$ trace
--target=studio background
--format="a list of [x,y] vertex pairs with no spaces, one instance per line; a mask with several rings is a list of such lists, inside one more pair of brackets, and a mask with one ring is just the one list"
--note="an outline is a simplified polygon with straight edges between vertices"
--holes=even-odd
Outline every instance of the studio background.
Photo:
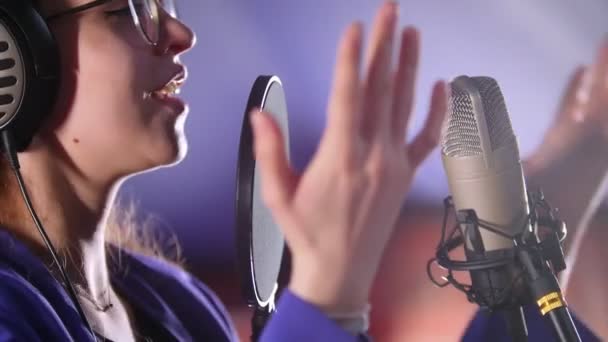
[[[177,0],[180,16],[198,35],[198,44],[182,60],[189,68],[190,76],[182,94],[192,108],[185,126],[190,148],[187,158],[178,166],[138,176],[126,182],[121,194],[137,199],[142,210],[159,215],[165,228],[175,231],[183,247],[189,269],[216,290],[229,308],[244,338],[248,334],[250,313],[242,303],[236,277],[234,233],[234,203],[236,163],[240,130],[247,98],[253,81],[260,74],[278,74],[283,82],[289,110],[292,159],[297,168],[304,169],[315,150],[325,123],[325,109],[333,70],[336,45],[346,25],[353,20],[361,20],[369,27],[380,0]],[[601,40],[608,32],[608,0],[567,1],[563,0],[462,1],[401,1],[400,25],[415,25],[422,33],[421,61],[412,135],[421,128],[433,82],[439,79],[451,79],[461,74],[490,76],[497,79],[503,91],[523,158],[536,148],[553,117],[568,76],[578,65],[590,62]],[[373,327],[377,341],[456,341],[475,309],[457,290],[433,288],[423,269],[433,251],[439,235],[442,201],[448,192],[446,179],[437,150],[418,172],[400,224],[383,263],[373,296]],[[608,216],[600,212],[586,240],[568,297],[571,305],[604,338],[608,338],[608,297],[604,281],[608,280],[608,270],[600,259],[608,257],[603,246],[608,240]]]

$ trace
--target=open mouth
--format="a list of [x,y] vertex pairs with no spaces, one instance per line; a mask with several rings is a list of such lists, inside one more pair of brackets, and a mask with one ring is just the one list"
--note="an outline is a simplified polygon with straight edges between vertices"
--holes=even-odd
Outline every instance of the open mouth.
[[162,99],[180,94],[181,90],[181,86],[183,85],[184,81],[183,79],[174,79],[168,83],[161,89],[154,91],[152,94],[154,97]]
[[186,69],[182,69],[181,71],[173,75],[174,76],[161,87],[163,88],[158,88],[145,94],[146,98],[152,97],[161,100],[171,98],[175,96],[180,94],[181,88],[185,82],[187,77]]

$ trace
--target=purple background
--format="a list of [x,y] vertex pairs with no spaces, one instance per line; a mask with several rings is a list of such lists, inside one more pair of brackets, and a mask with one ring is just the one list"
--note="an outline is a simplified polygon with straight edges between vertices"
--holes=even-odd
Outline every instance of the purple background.
[[[190,262],[221,266],[234,260],[234,205],[236,160],[241,123],[246,102],[252,82],[261,74],[280,75],[285,88],[290,116],[291,149],[294,163],[300,169],[306,165],[315,149],[325,122],[325,108],[334,62],[335,46],[345,26],[353,20],[363,20],[368,29],[380,0],[240,0],[177,0],[182,19],[198,34],[198,45],[182,59],[190,69],[190,78],[182,93],[191,109],[186,128],[190,148],[188,157],[180,165],[139,176],[127,181],[121,193],[137,198],[143,209],[159,215],[169,227],[178,233]],[[523,157],[535,148],[552,117],[568,75],[578,65],[590,61],[602,36],[608,31],[606,20],[608,2],[600,0],[572,1],[539,0],[535,1],[432,1],[401,1],[401,25],[416,25],[422,32],[422,55],[413,131],[419,130],[426,111],[431,84],[439,78],[450,79],[461,74],[492,76],[498,80],[504,93]],[[438,203],[447,195],[447,185],[437,151],[423,166],[415,181],[410,199],[422,203]]]

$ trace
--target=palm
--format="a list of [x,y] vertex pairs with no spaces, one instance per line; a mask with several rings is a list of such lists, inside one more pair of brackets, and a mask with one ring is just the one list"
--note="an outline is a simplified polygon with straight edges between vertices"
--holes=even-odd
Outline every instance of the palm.
[[[292,204],[293,214],[305,221],[310,221],[304,226],[311,227],[312,231],[306,230],[302,231],[298,230],[294,233],[314,236],[319,233],[315,230],[327,230],[329,234],[336,233],[334,242],[339,243],[339,239],[344,232],[333,227],[349,227],[351,234],[361,234],[386,235],[386,231],[390,231],[392,225],[398,214],[403,199],[411,183],[415,171],[402,148],[386,153],[392,156],[382,170],[370,165],[375,162],[371,160],[361,160],[361,166],[359,170],[344,171],[337,168],[335,156],[340,152],[329,146],[327,151],[320,150],[313,160],[310,166],[301,177],[294,195]],[[356,232],[357,227],[367,227],[372,224],[377,228]],[[296,241],[305,241],[298,238]]]

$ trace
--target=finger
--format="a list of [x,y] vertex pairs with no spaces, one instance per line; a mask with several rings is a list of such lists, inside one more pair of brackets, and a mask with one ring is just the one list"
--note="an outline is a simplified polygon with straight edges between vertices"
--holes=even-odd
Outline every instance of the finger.
[[584,113],[583,112],[582,107],[589,95],[588,93],[589,89],[587,80],[587,68],[584,66],[579,66],[572,74],[568,82],[564,93],[562,99],[557,116],[558,119],[565,118],[570,118],[580,122]]
[[392,95],[391,61],[394,42],[395,28],[397,20],[397,4],[391,1],[386,3],[379,12],[376,18],[371,40],[367,52],[367,73],[364,88],[364,93],[363,118],[360,132],[364,138],[371,139],[375,137],[390,136],[390,111]]
[[601,98],[605,98],[608,91],[608,39],[605,39],[599,49],[597,54],[596,59],[592,68],[592,77],[590,89],[590,99],[595,100]]
[[444,81],[440,81],[435,84],[432,94],[430,110],[423,129],[409,145],[407,149],[408,157],[411,165],[413,169],[417,168],[422,162],[429,155],[439,142],[441,131],[448,107],[449,89]]
[[285,211],[290,202],[295,186],[295,180],[296,176],[289,164],[287,157],[285,143],[279,126],[271,116],[263,112],[255,110],[250,115],[254,136],[254,147],[256,159],[256,166],[260,169],[262,181],[262,191],[264,202],[273,212],[273,214],[278,215]]
[[392,111],[393,122],[392,126],[393,136],[397,143],[402,144],[405,140],[408,122],[411,115],[414,99],[416,76],[419,58],[419,32],[414,28],[410,27],[405,29],[402,33],[401,40],[401,48],[397,72],[395,82],[394,99]]
[[361,90],[359,73],[361,61],[361,52],[363,29],[361,23],[355,23],[350,26],[345,33],[338,48],[337,63],[334,73],[334,79],[329,102],[328,115],[328,126],[327,133],[335,135],[341,143],[350,142],[360,123],[361,115],[360,105],[359,107]]

